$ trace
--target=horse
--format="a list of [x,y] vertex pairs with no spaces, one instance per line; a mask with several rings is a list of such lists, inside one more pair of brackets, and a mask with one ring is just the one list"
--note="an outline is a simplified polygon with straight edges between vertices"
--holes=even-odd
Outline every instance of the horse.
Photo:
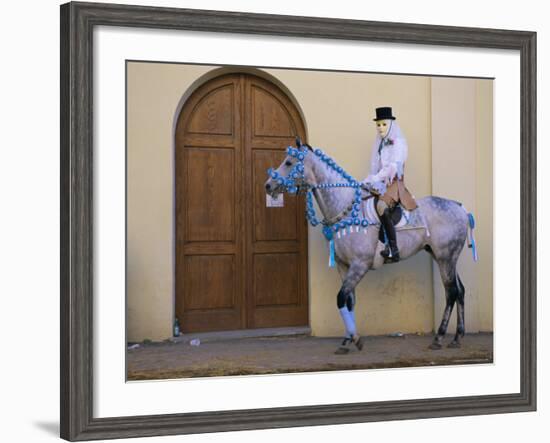
[[[346,345],[354,343],[358,350],[363,349],[362,339],[353,340],[356,335],[354,308],[355,304],[355,288],[368,272],[385,264],[380,252],[384,246],[380,239],[380,224],[366,216],[361,221],[360,214],[366,214],[366,207],[377,194],[374,187],[359,183],[332,159],[318,148],[314,149],[297,138],[295,147],[287,147],[287,155],[276,170],[270,168],[265,186],[265,192],[275,199],[281,193],[306,194],[306,216],[313,226],[323,225],[323,232],[330,244],[331,259],[337,266],[342,282],[341,287],[336,297],[337,304],[346,332],[343,343],[336,353],[346,353],[350,350]],[[440,325],[429,347],[434,350],[441,349],[453,308],[457,304],[457,326],[454,338],[447,347],[460,348],[464,337],[465,288],[457,271],[457,262],[467,238],[476,261],[477,255],[473,234],[474,218],[459,202],[435,196],[427,196],[417,200],[418,207],[408,214],[410,229],[397,230],[397,241],[402,261],[422,251],[427,251],[438,265],[442,282],[445,289],[446,303]],[[322,222],[316,218],[312,200],[313,196],[323,216]]]

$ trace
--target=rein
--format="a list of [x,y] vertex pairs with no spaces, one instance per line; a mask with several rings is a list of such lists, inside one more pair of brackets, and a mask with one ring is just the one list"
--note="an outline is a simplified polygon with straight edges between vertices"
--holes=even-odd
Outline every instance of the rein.
[[[271,167],[267,172],[272,179],[287,192],[291,194],[306,194],[306,217],[313,228],[320,224],[324,227],[322,231],[330,246],[330,255],[329,266],[333,267],[335,263],[334,258],[334,233],[339,237],[354,232],[359,232],[361,228],[365,234],[369,225],[378,225],[378,223],[370,223],[367,218],[360,218],[361,206],[361,184],[357,181],[331,158],[318,148],[313,151],[314,155],[324,162],[328,168],[333,170],[341,177],[342,181],[334,183],[323,183],[311,186],[306,180],[304,162],[309,149],[301,149],[288,146],[287,151],[288,155],[298,160],[285,178]],[[319,189],[355,188],[353,200],[341,212],[334,216],[320,221],[317,217],[313,202],[313,193]],[[380,188],[375,191],[385,191]]]

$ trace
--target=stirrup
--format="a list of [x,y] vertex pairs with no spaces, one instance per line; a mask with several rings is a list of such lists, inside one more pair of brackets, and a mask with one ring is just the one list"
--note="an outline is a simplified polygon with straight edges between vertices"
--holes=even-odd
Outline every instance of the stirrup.
[[385,249],[380,252],[380,255],[384,258],[384,262],[387,263],[392,263],[399,262],[400,260],[400,256],[399,251],[398,249],[392,250],[390,246],[386,245]]

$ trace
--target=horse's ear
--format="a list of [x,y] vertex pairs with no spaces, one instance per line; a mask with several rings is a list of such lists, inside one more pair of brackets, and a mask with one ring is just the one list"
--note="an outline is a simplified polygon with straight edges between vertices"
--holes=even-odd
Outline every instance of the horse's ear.
[[295,141],[296,147],[299,148],[300,148],[302,144],[301,140],[299,136],[296,136]]

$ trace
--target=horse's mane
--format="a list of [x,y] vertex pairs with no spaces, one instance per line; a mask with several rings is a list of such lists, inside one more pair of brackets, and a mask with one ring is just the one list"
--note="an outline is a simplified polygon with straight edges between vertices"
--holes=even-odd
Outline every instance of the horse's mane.
[[308,144],[301,141],[299,137],[296,137],[296,145],[298,148],[305,147],[310,151],[316,154],[317,157],[322,157],[326,159],[321,162],[325,167],[330,173],[336,173],[346,180],[352,183],[357,183],[356,179],[350,174],[346,172],[344,168],[339,166],[337,162],[318,148],[313,150],[313,147]]
[[[349,180],[356,183],[356,179],[352,175],[347,172],[345,168],[338,164],[334,159],[334,158],[325,153],[321,150],[318,151],[321,151],[321,155],[317,155],[317,157],[322,158],[323,156],[327,159],[319,162],[324,165],[325,169],[331,173],[335,173],[341,175],[344,179]],[[315,152],[315,151],[310,145],[304,144],[306,146],[312,151]]]

